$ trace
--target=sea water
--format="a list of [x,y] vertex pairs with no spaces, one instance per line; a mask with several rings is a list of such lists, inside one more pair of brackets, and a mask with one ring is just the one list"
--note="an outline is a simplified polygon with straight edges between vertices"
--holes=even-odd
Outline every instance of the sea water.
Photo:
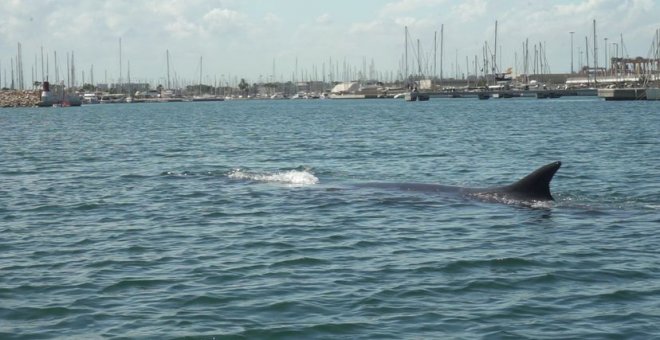
[[[660,334],[660,102],[606,102],[593,98],[566,97],[559,99],[437,99],[415,103],[393,100],[238,101],[158,104],[94,105],[72,108],[0,109],[0,339],[40,338],[309,338],[379,339],[500,338],[659,338]],[[410,182],[482,187],[509,184],[541,166],[560,159],[563,164],[550,186],[556,201],[535,206],[493,203],[456,196],[405,191],[361,189],[357,184],[373,182]]]

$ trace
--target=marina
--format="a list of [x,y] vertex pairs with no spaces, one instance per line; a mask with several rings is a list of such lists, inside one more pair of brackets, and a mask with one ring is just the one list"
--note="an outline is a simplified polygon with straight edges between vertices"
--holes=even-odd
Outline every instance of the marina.
[[[42,107],[121,103],[154,103],[216,101],[251,99],[372,99],[401,98],[409,102],[424,101],[434,98],[477,98],[481,100],[532,97],[540,99],[552,99],[567,96],[597,96],[607,101],[642,100],[658,100],[657,90],[660,86],[660,29],[655,31],[648,57],[631,57],[624,55],[624,41],[622,33],[615,53],[609,55],[606,45],[604,65],[598,65],[597,26],[594,18],[591,41],[586,37],[577,72],[573,70],[573,32],[571,32],[571,73],[551,73],[546,59],[547,47],[541,43],[530,46],[528,38],[523,42],[520,62],[517,57],[513,67],[505,68],[497,55],[504,53],[498,45],[498,21],[495,21],[493,43],[485,41],[481,56],[475,55],[472,61],[466,55],[464,72],[451,77],[443,76],[444,46],[444,25],[441,25],[439,45],[440,49],[440,72],[436,68],[438,43],[437,32],[434,37],[432,57],[423,53],[420,40],[413,38],[407,26],[404,27],[404,51],[396,77],[391,71],[389,78],[374,71],[373,60],[368,72],[365,57],[361,71],[344,63],[341,72],[338,61],[329,61],[328,74],[323,63],[323,76],[318,78],[318,68],[314,67],[314,75],[298,72],[297,59],[295,71],[290,81],[275,80],[275,72],[269,77],[270,81],[251,82],[243,78],[234,77],[233,83],[214,77],[211,85],[204,76],[203,57],[199,57],[197,65],[198,75],[196,80],[180,84],[177,75],[171,82],[170,69],[170,50],[166,49],[167,81],[157,85],[147,82],[131,82],[130,60],[125,76],[122,70],[122,40],[119,38],[119,56],[120,74],[116,83],[94,83],[93,66],[90,70],[91,82],[86,82],[83,70],[81,83],[77,81],[74,53],[67,53],[65,79],[59,79],[57,53],[53,52],[56,78],[54,84],[49,83],[49,59],[41,47],[41,69],[42,81],[36,81],[38,56],[33,67],[33,89],[26,89],[22,62],[23,44],[18,43],[16,63],[12,63],[10,86],[1,88],[0,107],[38,106]],[[35,102],[33,94],[41,86],[41,101]],[[452,66],[458,70],[458,58]],[[589,50],[594,61],[590,65]]]
[[304,94],[289,98],[283,95],[268,97],[172,97],[138,98],[107,94],[91,95],[86,93],[83,97],[67,95],[66,99],[56,98],[40,97],[38,91],[0,91],[0,107],[32,107],[73,106],[103,104],[167,103],[178,102],[201,102],[233,100],[263,100],[306,99],[352,100],[367,99],[403,99],[407,101],[424,101],[434,98],[500,99],[513,98],[526,98],[549,99],[576,96],[597,96],[607,101],[644,100],[659,100],[659,88],[611,88],[597,89],[590,89],[523,90],[453,90],[432,92],[428,91],[422,92],[386,91],[366,94],[354,93],[310,95]]

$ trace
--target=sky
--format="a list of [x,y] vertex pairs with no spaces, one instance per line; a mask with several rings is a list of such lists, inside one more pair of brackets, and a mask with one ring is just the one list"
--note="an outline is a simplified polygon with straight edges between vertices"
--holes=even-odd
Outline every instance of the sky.
[[[476,55],[480,68],[483,49],[486,42],[493,53],[496,20],[498,24],[498,65],[501,69],[522,67],[523,42],[528,39],[532,57],[534,45],[543,44],[549,71],[553,73],[570,72],[571,65],[571,30],[574,43],[573,54],[574,68],[579,67],[580,51],[584,54],[586,37],[593,42],[593,20],[596,20],[599,66],[605,62],[605,37],[610,57],[623,39],[627,55],[648,57],[656,30],[660,28],[660,0],[350,0],[317,1],[311,0],[0,0],[0,70],[10,73],[11,61],[17,55],[17,44],[21,42],[25,79],[32,79],[33,68],[37,69],[35,79],[41,79],[41,47],[47,56],[50,81],[54,78],[54,52],[58,55],[59,70],[66,69],[66,53],[74,54],[78,82],[85,71],[87,83],[93,70],[95,83],[117,81],[120,75],[119,42],[121,38],[122,78],[127,79],[129,64],[132,82],[166,83],[167,71],[166,50],[170,55],[170,77],[197,83],[201,68],[203,83],[226,82],[241,78],[256,82],[299,80],[312,77],[338,80],[345,66],[358,71],[373,69],[380,78],[401,72],[405,51],[405,26],[409,32],[409,68],[414,69],[418,40],[425,71],[431,75],[440,73],[440,30],[444,26],[444,53],[442,70],[445,78],[466,72],[466,56],[472,74]],[[593,52],[589,61],[593,66]]]

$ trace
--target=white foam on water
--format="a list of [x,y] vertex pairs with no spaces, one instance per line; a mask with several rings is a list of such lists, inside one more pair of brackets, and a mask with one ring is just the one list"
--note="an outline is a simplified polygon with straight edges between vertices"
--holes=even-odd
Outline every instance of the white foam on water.
[[475,198],[480,200],[494,202],[502,203],[508,205],[512,205],[525,206],[538,209],[548,209],[554,207],[554,201],[524,200],[520,200],[511,198],[505,195],[498,194],[494,193],[476,193],[469,195]]
[[235,169],[227,175],[232,179],[257,181],[260,182],[277,183],[303,186],[304,185],[313,185],[319,183],[319,179],[312,173],[308,171],[293,170],[270,173],[258,173],[250,172],[239,169]]
[[553,201],[531,201],[530,205],[529,206],[533,208],[542,209],[549,209],[554,207],[555,205]]

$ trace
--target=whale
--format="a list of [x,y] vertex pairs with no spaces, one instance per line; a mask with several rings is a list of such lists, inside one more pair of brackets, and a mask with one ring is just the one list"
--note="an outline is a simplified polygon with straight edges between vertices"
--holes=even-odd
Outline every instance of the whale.
[[550,190],[550,183],[556,173],[561,166],[561,161],[556,161],[542,166],[521,179],[509,185],[479,188],[464,187],[435,184],[413,183],[365,183],[357,185],[360,187],[380,189],[408,191],[431,193],[452,193],[467,197],[490,201],[521,203],[530,202],[544,202],[555,201]]

